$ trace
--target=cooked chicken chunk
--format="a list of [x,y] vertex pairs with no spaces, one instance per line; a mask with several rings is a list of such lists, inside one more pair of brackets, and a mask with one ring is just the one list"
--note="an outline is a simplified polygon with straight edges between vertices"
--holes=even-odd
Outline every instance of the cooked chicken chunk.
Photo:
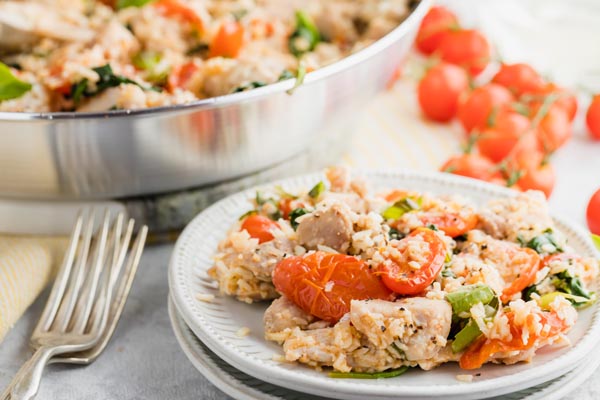
[[301,329],[306,329],[315,318],[311,315],[305,312],[285,296],[282,296],[272,302],[265,312],[263,319],[265,331],[265,339],[280,342],[284,340],[287,336],[284,331],[293,329],[297,327]]
[[347,207],[339,203],[333,203],[315,211],[313,213],[301,218],[297,230],[297,235],[299,243],[310,249],[314,249],[321,245],[330,247],[340,252],[344,252],[349,248],[351,239],[353,232],[353,225],[348,215],[349,211]]
[[352,301],[351,306],[350,317],[353,324],[360,333],[366,336],[373,347],[386,349],[393,343],[404,352],[406,360],[411,361],[425,360],[434,357],[446,344],[446,339],[450,330],[452,314],[451,306],[445,300],[435,300],[417,297],[404,299],[396,302],[392,302],[381,300]]

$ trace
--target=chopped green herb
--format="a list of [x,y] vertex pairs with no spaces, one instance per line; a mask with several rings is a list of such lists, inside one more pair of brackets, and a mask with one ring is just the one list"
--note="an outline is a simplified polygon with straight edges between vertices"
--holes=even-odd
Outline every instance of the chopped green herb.
[[448,277],[452,278],[456,278],[457,277],[455,273],[449,268],[445,267],[441,272],[442,277],[448,278]]
[[158,84],[165,84],[167,80],[169,72],[168,66],[161,64],[162,56],[160,53],[151,51],[143,51],[135,55],[132,60],[133,65],[137,68],[146,71],[146,79],[151,82]]
[[265,203],[267,199],[264,198],[262,193],[259,191],[257,191],[255,197],[255,201],[258,206],[265,204]]
[[308,193],[309,196],[314,199],[318,198],[325,190],[325,185],[323,181],[320,181],[312,188],[311,189]]
[[233,10],[232,14],[236,21],[240,21],[244,16],[248,14],[248,10],[246,9],[239,9],[234,11]]
[[284,69],[278,78],[278,81],[282,81],[294,78],[295,77],[293,73],[289,70],[288,69]]
[[426,226],[428,227],[427,228],[434,231],[439,231],[439,230],[435,224],[430,224]]
[[552,283],[559,291],[588,299],[591,299],[594,295],[594,294],[585,289],[579,277],[574,277],[570,275],[568,271],[565,270],[555,275],[555,277],[552,281]]
[[86,91],[87,89],[88,80],[86,77],[77,83],[72,85],[71,90],[71,96],[75,104],[79,103],[82,97]]
[[308,52],[314,50],[316,46],[321,40],[321,36],[316,26],[309,15],[305,12],[300,10],[296,12],[296,27],[289,38],[288,45],[290,51],[294,56],[299,57]]
[[265,82],[259,81],[254,81],[247,83],[237,87],[232,90],[232,93],[237,93],[242,92],[253,89],[266,86],[267,85]]
[[292,210],[289,215],[290,219],[290,223],[293,229],[296,230],[299,224],[296,220],[300,217],[308,213],[310,213],[310,210],[303,208],[297,208],[293,210]]
[[538,294],[539,296],[539,293],[536,285],[533,285],[528,287],[522,292],[522,296],[525,301],[528,301],[532,299],[532,295],[534,294]]
[[405,235],[400,232],[395,228],[390,228],[390,230],[388,234],[390,240],[399,240],[405,237]]
[[528,242],[527,242],[525,246],[534,250],[539,253],[552,254],[560,252],[563,252],[563,250],[559,245],[551,230],[547,230],[542,234],[535,237]]
[[15,77],[8,66],[0,61],[0,101],[8,100],[18,98],[24,95],[24,94],[32,89],[32,85],[30,83],[22,81]]
[[401,375],[407,371],[410,367],[404,366],[397,369],[392,370],[388,371],[371,373],[362,373],[350,372],[346,373],[340,372],[330,372],[328,376],[332,378],[355,379],[372,379],[387,378],[396,377]]
[[186,55],[189,56],[195,56],[193,55],[203,56],[207,53],[209,49],[209,45],[205,43],[200,43],[196,45],[187,50]]
[[381,215],[387,220],[394,220],[399,219],[403,215],[408,212],[420,209],[421,204],[421,200],[420,198],[416,201],[411,198],[407,197],[396,202],[390,207],[385,210]]
[[124,8],[133,7],[142,7],[154,0],[117,0],[116,5],[116,9],[119,10]]

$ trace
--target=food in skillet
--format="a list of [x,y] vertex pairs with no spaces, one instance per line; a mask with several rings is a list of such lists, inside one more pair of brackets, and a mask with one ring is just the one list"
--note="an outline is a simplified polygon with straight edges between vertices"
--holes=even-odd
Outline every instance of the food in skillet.
[[0,30],[11,33],[0,37],[0,111],[44,112],[49,111],[103,111],[113,109],[133,109],[186,103],[201,99],[248,90],[286,79],[296,78],[299,85],[306,73],[338,60],[368,45],[394,29],[409,13],[409,0],[227,0],[27,0],[0,2]]
[[218,247],[214,267],[208,272],[219,284],[221,292],[247,302],[274,300],[264,315],[265,338],[282,345],[286,360],[300,362],[316,368],[333,367],[335,376],[360,377],[394,376],[408,367],[418,366],[426,370],[447,362],[458,362],[462,369],[476,369],[489,362],[510,364],[531,359],[539,348],[549,345],[563,346],[569,344],[566,334],[577,321],[577,309],[593,304],[596,296],[590,290],[598,274],[598,261],[575,254],[549,215],[546,200],[541,192],[520,193],[514,197],[494,200],[477,207],[456,196],[434,196],[404,188],[372,193],[363,179],[352,178],[346,169],[334,168],[327,171],[328,183],[320,182],[307,192],[289,193],[278,187],[272,193],[257,192],[251,211],[242,216]]

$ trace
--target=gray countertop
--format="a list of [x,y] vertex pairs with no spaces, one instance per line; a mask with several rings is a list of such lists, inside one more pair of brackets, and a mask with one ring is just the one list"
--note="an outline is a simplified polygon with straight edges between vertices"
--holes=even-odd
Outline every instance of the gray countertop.
[[[47,368],[38,399],[87,399],[91,400],[118,399],[193,399],[219,400],[230,399],[205,379],[191,364],[178,346],[170,325],[167,309],[167,267],[172,245],[148,247],[145,252],[132,291],[120,323],[111,342],[102,356],[92,365],[85,367],[52,365]],[[27,345],[29,336],[41,311],[46,297],[44,293],[19,322],[0,345],[0,389],[4,388],[29,354]],[[600,369],[576,391],[566,398],[574,400],[591,400],[600,399]]]

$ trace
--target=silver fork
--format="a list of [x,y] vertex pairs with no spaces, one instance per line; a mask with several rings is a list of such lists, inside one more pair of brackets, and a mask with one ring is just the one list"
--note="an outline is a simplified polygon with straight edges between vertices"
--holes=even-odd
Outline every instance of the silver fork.
[[[94,216],[91,212],[87,218],[80,216],[77,220],[63,264],[59,271],[44,310],[31,338],[31,345],[36,351],[29,361],[24,364],[0,399],[31,399],[37,393],[45,365],[50,362],[93,361],[105,347],[115,327],[133,278],[144,244],[147,230],[144,226],[136,239],[124,271],[120,274],[133,232],[133,220],[129,221],[125,234],[122,237],[123,216],[119,215],[110,227],[110,215],[106,212],[100,231],[93,240]],[[112,301],[113,293],[119,279],[115,302]]]

